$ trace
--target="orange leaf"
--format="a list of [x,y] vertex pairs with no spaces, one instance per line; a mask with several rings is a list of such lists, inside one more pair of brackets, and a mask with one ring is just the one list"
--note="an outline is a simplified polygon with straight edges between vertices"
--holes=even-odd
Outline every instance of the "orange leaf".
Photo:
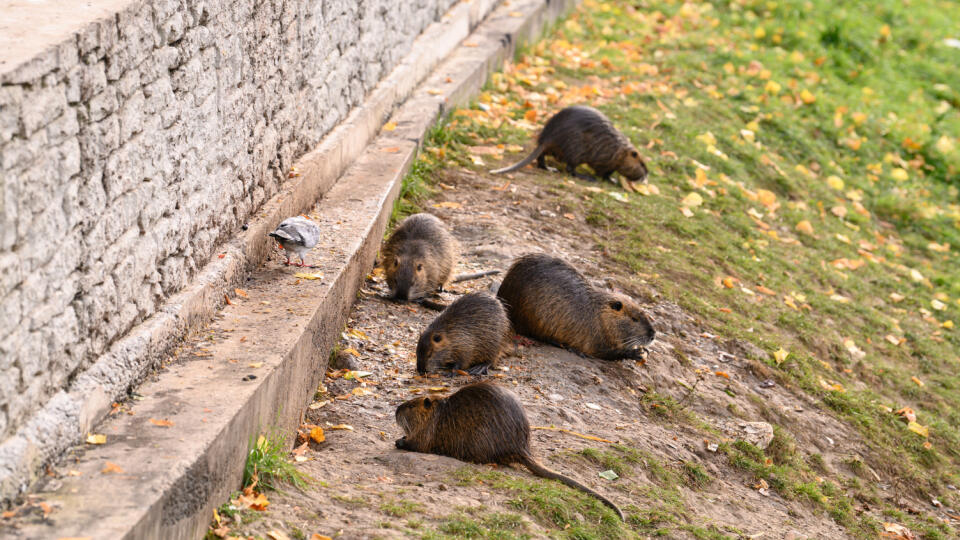
[[124,469],[123,469],[118,465],[114,463],[107,461],[104,468],[100,471],[104,474],[108,474],[115,473],[120,474],[124,473]]
[[399,147],[388,147],[381,150],[385,153],[397,153],[401,150],[400,149]]
[[803,233],[810,235],[814,235],[814,230],[811,224],[808,220],[804,220],[799,222],[796,226],[796,230]]
[[161,420],[150,418],[149,422],[156,426],[163,427],[170,427],[174,426],[174,422],[167,420]]
[[324,430],[320,427],[314,427],[310,432],[310,438],[316,442],[321,443],[325,441],[325,437]]
[[730,379],[730,377],[728,373],[721,371],[715,371],[715,375],[718,376],[723,377],[727,379]]
[[244,298],[248,298],[248,294],[245,290],[237,288],[236,290],[235,288],[235,293],[236,295]]
[[530,109],[525,112],[524,117],[526,121],[532,122],[536,121],[537,116],[537,112],[536,109]]
[[914,383],[921,387],[925,386],[925,383],[915,376],[912,376],[911,379]]
[[396,122],[390,122],[386,123],[383,127],[384,132],[385,131],[394,131],[397,127],[397,126]]

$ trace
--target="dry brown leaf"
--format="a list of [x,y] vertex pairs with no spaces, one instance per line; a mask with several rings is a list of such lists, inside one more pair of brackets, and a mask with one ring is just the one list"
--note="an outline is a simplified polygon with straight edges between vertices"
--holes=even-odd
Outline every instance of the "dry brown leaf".
[[616,443],[613,441],[589,435],[582,434],[574,431],[562,428],[558,428],[551,426],[531,426],[531,429],[536,430],[547,430],[556,431],[579,437],[588,440],[612,444]]

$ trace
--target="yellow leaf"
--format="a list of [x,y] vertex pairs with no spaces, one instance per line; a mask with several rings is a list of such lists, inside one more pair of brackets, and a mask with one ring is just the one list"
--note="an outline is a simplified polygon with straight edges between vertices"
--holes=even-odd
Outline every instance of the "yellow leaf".
[[929,428],[920,424],[916,422],[909,422],[907,427],[911,431],[920,435],[924,437],[929,437]]
[[790,353],[781,347],[774,353],[774,357],[778,365],[782,363],[788,357]]
[[438,208],[458,209],[462,207],[461,203],[450,201],[442,201],[444,202],[437,203],[432,205],[433,207]]
[[812,236],[814,234],[814,230],[811,224],[808,220],[804,220],[799,222],[796,226],[796,230],[798,231]]
[[356,329],[348,329],[347,334],[360,339],[365,340],[369,339],[367,335],[362,330]]
[[356,387],[350,392],[354,395],[359,396],[364,396],[373,394],[374,393],[370,390],[366,388],[362,387]]
[[696,136],[696,139],[708,146],[716,145],[717,141],[715,137],[712,133],[708,131],[700,135]]
[[102,434],[88,434],[86,441],[87,444],[92,444],[97,445],[106,443],[106,435]]
[[356,357],[360,357],[360,353],[355,349],[356,348],[350,347],[346,349],[343,352],[350,354]]
[[920,282],[924,280],[925,279],[923,275],[915,269],[911,269],[910,272],[910,276],[912,280],[916,282]]
[[803,89],[800,94],[800,98],[803,103],[808,105],[813,103],[816,101],[816,97],[807,89]]
[[771,80],[766,83],[764,88],[765,92],[769,94],[776,95],[781,91],[782,87],[778,82]]
[[804,56],[801,52],[797,51],[793,51],[790,55],[789,59],[790,57],[791,62],[795,63],[799,63],[803,61],[804,60]]
[[946,309],[946,305],[942,302],[940,300],[934,299],[931,302],[931,306],[932,306],[934,310],[941,311],[945,310]]
[[685,196],[680,204],[687,208],[699,206],[703,203],[703,199],[700,193],[692,192]]
[[249,367],[254,368],[254,369],[262,367],[264,364],[264,362],[254,362],[249,364]]
[[911,376],[911,381],[921,387],[925,386],[925,383],[915,376]]
[[303,279],[314,280],[320,280],[323,278],[323,274],[320,271],[315,273],[295,273],[295,277]]
[[844,190],[844,181],[836,175],[831,175],[826,178],[826,183],[827,181],[828,186],[835,190]]
[[149,421],[152,424],[159,427],[170,427],[174,426],[174,422],[167,420],[158,419],[150,418]]
[[955,326],[952,320],[947,320],[942,323],[941,324],[942,327],[947,329],[951,329]]
[[320,427],[313,427],[310,432],[310,438],[317,443],[321,443],[325,441],[324,430]]
[[889,38],[891,34],[891,29],[889,25],[885,24],[881,26],[879,34],[884,38]]
[[768,190],[764,189],[758,189],[756,192],[759,202],[765,206],[769,208],[775,205],[777,201],[776,195],[772,192]]
[[724,287],[732,289],[734,286],[734,278],[730,276],[727,276],[721,280],[721,284],[722,283]]
[[906,181],[909,177],[909,175],[905,169],[901,168],[895,168],[891,171],[890,175],[893,179],[900,182]]
[[753,34],[756,39],[762,39],[766,36],[766,32],[764,28],[762,27],[756,27]]
[[339,424],[337,425],[329,426],[328,429],[333,430],[345,430],[354,431],[354,429],[351,425],[345,424]]
[[397,127],[397,126],[396,122],[390,122],[386,123],[383,127],[384,132],[385,131],[394,131]]
[[867,119],[867,115],[861,112],[855,112],[851,114],[851,118],[856,125],[862,125]]

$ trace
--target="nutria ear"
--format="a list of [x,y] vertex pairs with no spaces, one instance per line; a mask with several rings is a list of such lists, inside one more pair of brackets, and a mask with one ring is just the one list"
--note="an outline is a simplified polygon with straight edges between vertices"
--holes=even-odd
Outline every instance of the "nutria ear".
[[618,300],[615,300],[610,303],[610,306],[613,310],[618,311],[622,310],[623,306],[622,302]]
[[432,401],[431,398],[427,397],[423,399],[423,406],[428,409],[432,407],[433,403],[433,399]]

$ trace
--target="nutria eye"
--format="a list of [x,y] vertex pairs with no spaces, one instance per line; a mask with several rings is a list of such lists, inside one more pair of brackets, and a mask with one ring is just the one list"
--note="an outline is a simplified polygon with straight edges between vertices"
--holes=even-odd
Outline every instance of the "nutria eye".
[[639,155],[637,151],[632,151],[632,157],[637,158],[639,158]]
[[438,334],[434,334],[432,338],[433,341],[437,343],[439,343],[442,339],[442,337]]
[[424,398],[423,404],[425,408],[430,408],[432,405],[432,400],[429,398]]
[[623,307],[623,306],[622,302],[618,301],[614,301],[610,303],[610,307],[614,310],[616,311],[620,311]]
[[423,267],[422,263],[417,265],[417,270],[420,271],[422,271]]
[[396,259],[394,259],[393,264],[395,267],[399,265],[399,261]]

